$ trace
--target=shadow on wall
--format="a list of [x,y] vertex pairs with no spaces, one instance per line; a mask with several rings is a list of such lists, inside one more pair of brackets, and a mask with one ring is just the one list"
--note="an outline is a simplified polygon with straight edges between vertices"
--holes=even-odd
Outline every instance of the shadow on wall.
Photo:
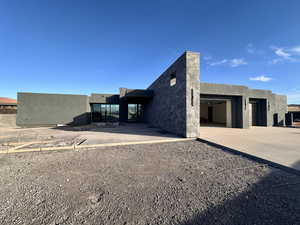
[[91,113],[87,112],[88,113],[84,113],[75,117],[74,117],[72,122],[66,125],[75,126],[85,125],[91,123]]
[[[245,192],[227,200],[218,205],[214,205],[214,196],[209,196],[209,202],[212,204],[208,208],[194,215],[192,218],[180,223],[182,225],[208,225],[215,224],[229,225],[262,224],[283,225],[300,224],[300,172],[288,170],[288,171],[273,168],[271,172],[266,176],[261,178],[259,182],[252,184]],[[300,161],[295,164],[295,166],[300,166]],[[232,197],[232,192],[227,194]],[[228,150],[220,148],[220,150],[226,151]]]

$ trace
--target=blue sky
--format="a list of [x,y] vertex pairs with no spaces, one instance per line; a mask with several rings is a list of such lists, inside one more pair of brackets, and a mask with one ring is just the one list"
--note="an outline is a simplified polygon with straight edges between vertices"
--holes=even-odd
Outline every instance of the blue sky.
[[138,88],[145,88],[179,56],[186,50],[201,52],[201,81],[206,82],[238,84],[260,89],[269,89],[275,92],[288,95],[289,103],[300,103],[300,1],[286,0],[263,1],[259,0],[216,0],[198,1],[184,0],[121,1],[39,0],[0,0],[0,96],[15,97],[18,91],[80,94],[101,93],[117,93],[119,87]]

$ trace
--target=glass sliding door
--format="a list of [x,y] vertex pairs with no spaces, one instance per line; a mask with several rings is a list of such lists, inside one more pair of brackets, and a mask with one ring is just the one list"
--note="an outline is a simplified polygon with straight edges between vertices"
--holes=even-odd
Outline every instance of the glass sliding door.
[[143,105],[141,104],[128,104],[128,122],[142,122],[143,120]]
[[137,120],[137,104],[128,104],[128,122],[133,122]]
[[107,105],[105,104],[101,104],[100,106],[101,110],[101,114],[99,115],[101,115],[101,119],[100,122],[106,122],[107,120],[107,113],[108,115],[107,109]]
[[91,108],[92,122],[101,122],[101,105],[99,104],[93,104],[92,103]]
[[116,105],[111,105],[111,120],[114,121],[119,121],[119,105],[114,104]]
[[92,121],[95,122],[118,122],[119,120],[119,105],[117,104],[91,104],[92,117]]

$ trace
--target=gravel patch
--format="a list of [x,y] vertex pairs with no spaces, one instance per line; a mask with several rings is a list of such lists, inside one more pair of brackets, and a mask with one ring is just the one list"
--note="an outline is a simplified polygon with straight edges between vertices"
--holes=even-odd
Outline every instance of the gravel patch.
[[112,147],[86,151],[41,152],[0,155],[0,224],[34,224],[38,225],[49,224],[144,224],[178,224],[182,225],[195,224],[281,224],[300,224],[300,176],[293,174],[264,165],[196,141],[186,141],[173,143],[138,145]]

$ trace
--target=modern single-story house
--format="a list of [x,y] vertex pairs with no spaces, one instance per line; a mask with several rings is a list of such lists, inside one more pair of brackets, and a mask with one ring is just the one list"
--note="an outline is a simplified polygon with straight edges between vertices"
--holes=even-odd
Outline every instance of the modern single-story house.
[[120,94],[104,94],[78,95],[56,94],[24,93],[18,93],[18,103],[17,126],[40,126],[62,124],[69,124],[80,125],[95,122],[118,122],[122,123],[135,122],[145,122],[152,126],[186,137],[198,137],[200,126],[223,126],[237,128],[248,128],[252,126],[284,126],[287,109],[287,96],[277,95],[267,90],[260,90],[250,89],[245,86],[230,85],[206,83],[200,82],[200,57],[199,53],[187,51],[181,56],[146,89],[134,89],[120,88]]

